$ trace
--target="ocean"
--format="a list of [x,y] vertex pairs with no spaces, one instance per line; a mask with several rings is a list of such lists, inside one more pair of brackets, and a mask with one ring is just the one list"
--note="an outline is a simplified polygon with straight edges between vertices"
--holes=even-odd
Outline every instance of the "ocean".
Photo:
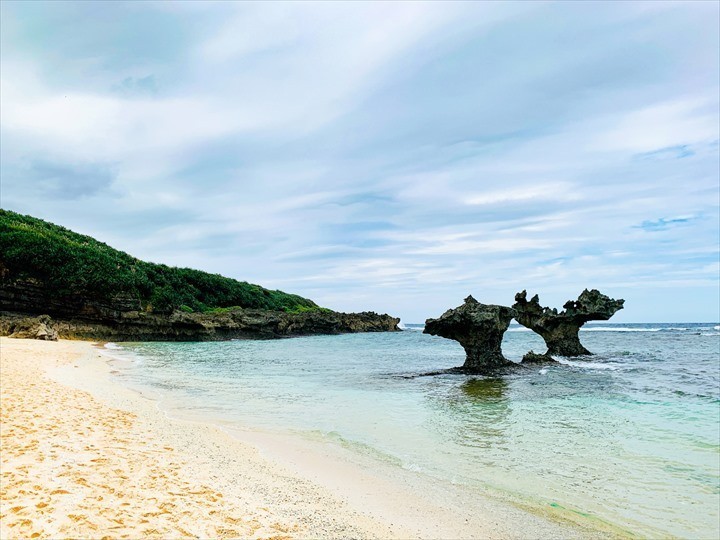
[[[115,375],[125,384],[153,398],[171,416],[321,440],[436,479],[503,494],[528,507],[554,508],[644,537],[720,538],[720,326],[714,323],[628,324],[595,323],[584,326],[580,341],[596,355],[565,360],[555,365],[531,366],[503,376],[487,377],[452,374],[422,376],[429,372],[462,365],[465,353],[457,342],[422,334],[422,325],[407,325],[404,332],[317,336],[268,341],[108,344]],[[507,358],[518,362],[527,350],[545,351],[541,337],[513,323],[502,346]]]

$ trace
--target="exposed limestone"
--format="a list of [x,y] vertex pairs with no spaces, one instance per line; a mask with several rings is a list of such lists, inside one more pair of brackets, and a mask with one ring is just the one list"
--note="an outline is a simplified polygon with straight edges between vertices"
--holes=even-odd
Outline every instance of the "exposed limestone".
[[137,311],[122,313],[119,318],[55,317],[51,323],[46,322],[47,337],[38,337],[38,332],[42,333],[38,318],[15,312],[0,312],[0,335],[44,339],[90,339],[120,341],[200,341],[234,339],[270,339],[308,335],[368,332],[398,331],[399,319],[370,312],[356,313],[341,313],[329,311],[290,313],[262,310],[244,310],[240,308],[221,313],[188,313],[177,311],[170,315],[151,314]]
[[424,333],[435,335],[457,341],[462,345],[466,353],[466,362],[461,368],[465,371],[482,374],[491,372],[500,368],[515,365],[502,355],[501,346],[504,334],[514,316],[514,310],[505,306],[481,304],[470,295],[465,300],[463,305],[447,311],[439,318],[426,320],[425,324]]
[[29,339],[34,339],[50,341],[58,341],[58,334],[56,330],[53,326],[53,320],[47,315],[43,315],[33,318],[23,318],[16,321],[12,326],[8,326],[6,333],[12,338]]
[[526,290],[516,294],[514,308],[517,322],[539,334],[544,339],[548,349],[546,355],[575,356],[592,354],[579,341],[579,330],[586,322],[594,320],[608,320],[619,310],[623,308],[624,300],[616,300],[602,294],[597,289],[589,290],[585,289],[580,295],[576,301],[569,301],[564,304],[564,310],[560,312],[540,305],[538,295],[533,296],[529,302],[526,298]]
[[59,296],[46,284],[36,279],[26,278],[12,279],[0,260],[0,335],[10,335],[16,332],[17,336],[34,337],[38,330],[45,339],[53,339],[53,334],[48,326],[46,335],[39,326],[33,335],[31,328],[38,315],[50,315],[53,319],[53,327],[56,331],[55,338],[125,341],[199,341],[233,339],[268,339],[306,335],[398,331],[398,318],[371,312],[343,313],[322,309],[288,313],[281,311],[254,309],[231,308],[205,313],[188,313],[180,310],[169,313],[149,312],[141,309],[140,301],[136,298],[116,296],[110,301],[101,300],[82,291]]
[[557,361],[548,354],[539,354],[531,350],[523,356],[522,361],[523,364],[539,364]]

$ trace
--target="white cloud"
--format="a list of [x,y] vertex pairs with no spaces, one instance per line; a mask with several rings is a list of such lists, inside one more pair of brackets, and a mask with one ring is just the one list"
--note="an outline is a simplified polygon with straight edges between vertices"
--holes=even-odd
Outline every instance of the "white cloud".
[[502,203],[507,203],[527,201],[546,201],[550,200],[557,201],[576,201],[582,198],[577,187],[568,182],[549,183],[534,184],[498,191],[490,191],[475,195],[471,194],[465,199],[465,203],[469,205],[490,205]]
[[718,97],[720,89],[716,88],[712,91],[713,98],[679,99],[656,104],[616,116],[608,120],[608,125],[590,144],[591,149],[599,151],[621,151],[637,153],[653,151],[670,147],[718,140],[720,134]]
[[[3,204],[109,239],[136,255],[173,264],[189,265],[303,293],[339,309],[407,310],[405,320],[418,321],[472,292],[486,301],[508,301],[519,288],[542,290],[560,303],[585,287],[703,287],[711,280],[718,243],[718,74],[715,18],[718,7],[633,3],[620,10],[613,4],[579,4],[571,11],[552,3],[290,3],[114,5],[110,7],[170,14],[167,25],[181,19],[182,53],[170,54],[159,44],[160,53],[136,63],[116,60],[122,44],[94,38],[92,25],[71,28],[99,46],[80,54],[59,40],[53,55],[26,41],[3,47],[1,101]],[[91,163],[118,171],[111,188],[83,201],[49,201],[28,173],[39,158],[81,172]],[[111,90],[127,78],[151,77],[157,91],[130,97]],[[673,216],[696,216],[690,223],[650,233],[639,227]],[[68,71],[48,65],[49,57],[83,68]],[[21,30],[25,17],[13,19]],[[108,57],[119,65],[109,70]]]

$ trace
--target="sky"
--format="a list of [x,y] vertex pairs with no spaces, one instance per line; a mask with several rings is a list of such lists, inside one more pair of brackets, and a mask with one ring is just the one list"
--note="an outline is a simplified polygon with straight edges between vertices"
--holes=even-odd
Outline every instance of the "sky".
[[3,208],[38,217],[91,236],[142,259],[208,271],[303,295],[335,310],[388,312],[411,324],[439,315],[471,294],[481,302],[511,305],[518,290],[540,295],[541,304],[558,307],[588,287],[627,301],[616,322],[717,322],[720,318],[720,2],[400,2],[304,3],[2,2],[0,6],[0,203]]

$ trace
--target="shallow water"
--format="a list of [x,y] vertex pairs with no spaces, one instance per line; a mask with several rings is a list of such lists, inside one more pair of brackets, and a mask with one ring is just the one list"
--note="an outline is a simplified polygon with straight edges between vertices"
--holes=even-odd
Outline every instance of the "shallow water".
[[[530,367],[502,377],[487,378],[453,374],[426,377],[419,374],[463,364],[464,354],[458,343],[420,333],[423,326],[412,326],[404,332],[310,337],[271,341],[129,344],[111,352],[134,361],[118,363],[119,375],[128,385],[153,394],[170,414],[258,428],[296,432],[325,439],[403,467],[457,483],[499,489],[531,505],[554,506],[608,522],[644,536],[670,535],[689,538],[718,538],[720,534],[720,332],[716,324],[611,324],[588,325],[580,339],[596,356],[566,360],[559,365]],[[513,324],[503,343],[505,354],[516,362],[530,349],[545,351],[540,337]]]

